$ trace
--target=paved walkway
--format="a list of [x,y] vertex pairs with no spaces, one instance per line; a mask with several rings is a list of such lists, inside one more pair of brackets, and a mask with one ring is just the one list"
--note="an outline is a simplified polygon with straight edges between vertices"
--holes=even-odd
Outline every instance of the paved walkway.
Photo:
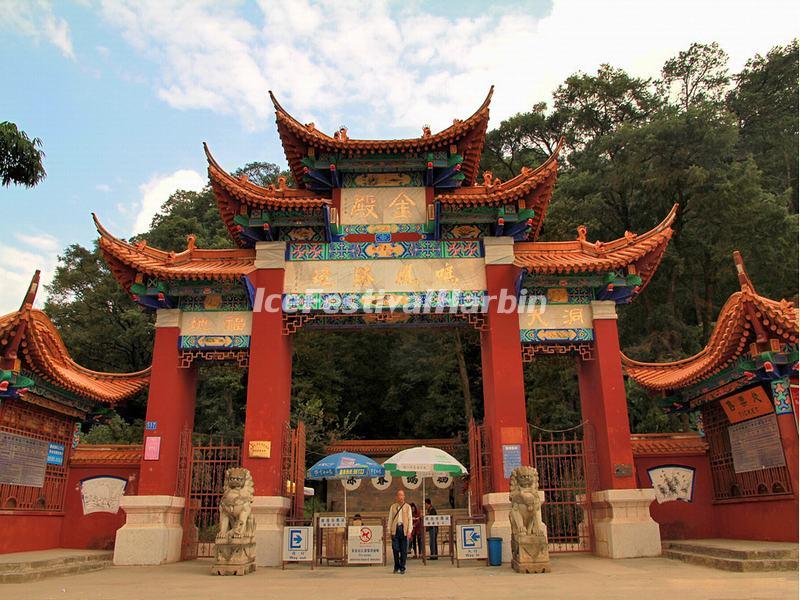
[[0,598],[79,600],[111,599],[126,600],[156,599],[177,600],[277,599],[324,600],[435,600],[439,599],[456,600],[477,598],[526,600],[588,598],[593,600],[631,598],[682,600],[705,599],[794,599],[798,597],[798,573],[731,573],[660,558],[620,560],[613,561],[586,555],[557,555],[552,561],[553,573],[538,575],[515,574],[509,567],[486,567],[475,563],[458,569],[444,561],[423,566],[412,560],[406,575],[392,575],[389,567],[327,567],[311,570],[306,566],[293,565],[286,570],[263,568],[246,577],[222,577],[209,575],[210,562],[198,561],[153,567],[115,567],[96,572],[23,584],[0,585]]

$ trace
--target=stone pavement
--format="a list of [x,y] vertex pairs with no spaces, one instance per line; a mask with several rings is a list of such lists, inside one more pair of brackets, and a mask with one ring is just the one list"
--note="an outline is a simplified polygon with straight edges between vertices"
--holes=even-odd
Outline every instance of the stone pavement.
[[611,560],[587,555],[554,555],[552,559],[553,573],[541,575],[523,575],[514,573],[509,566],[487,567],[477,563],[467,563],[459,569],[445,561],[431,562],[425,568],[417,561],[410,561],[407,575],[393,575],[390,567],[319,567],[312,571],[308,566],[292,565],[285,570],[265,567],[246,577],[223,577],[209,575],[210,561],[196,561],[153,567],[115,567],[96,572],[21,584],[0,585],[0,598],[28,600],[163,599],[167,600],[286,599],[317,600],[439,599],[456,600],[477,598],[525,600],[587,598],[594,600],[628,598],[684,600],[703,599],[761,599],[778,600],[798,597],[797,573],[730,573],[661,558]]

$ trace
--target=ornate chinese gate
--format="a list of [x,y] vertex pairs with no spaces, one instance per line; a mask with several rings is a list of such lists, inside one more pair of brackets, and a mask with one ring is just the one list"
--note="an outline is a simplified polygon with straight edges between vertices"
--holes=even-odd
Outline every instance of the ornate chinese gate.
[[219,528],[219,514],[218,507],[223,491],[225,472],[228,468],[240,466],[241,446],[217,438],[207,437],[200,446],[192,444],[191,434],[184,433],[182,441],[182,451],[186,453],[187,460],[182,461],[185,475],[183,479],[186,501],[184,515],[182,549],[182,560],[213,557],[215,539]]
[[304,517],[304,487],[306,467],[305,463],[306,445],[306,435],[304,422],[299,421],[296,428],[292,428],[287,424],[284,431],[283,448],[282,481],[284,482],[283,495],[291,500],[289,517],[298,519]]
[[488,437],[488,429],[484,426],[479,425],[472,419],[468,427],[469,458],[470,462],[469,471],[469,508],[472,515],[482,515],[482,498],[485,491],[491,487],[491,467],[489,451],[490,445]]
[[531,445],[531,463],[538,471],[540,489],[545,492],[545,503],[542,509],[542,520],[548,526],[549,552],[592,552],[592,528],[590,497],[592,468],[594,453],[590,428],[585,425],[569,431],[559,432],[542,431],[530,426]]

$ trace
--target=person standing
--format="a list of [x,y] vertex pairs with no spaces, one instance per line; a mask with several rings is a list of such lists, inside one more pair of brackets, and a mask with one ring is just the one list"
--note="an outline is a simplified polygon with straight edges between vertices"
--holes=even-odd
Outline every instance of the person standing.
[[[430,560],[438,560],[438,528],[434,526],[428,528],[430,556]],[[430,498],[425,498],[425,515],[438,515],[436,508],[433,506]]]
[[414,558],[417,558],[423,554],[423,534],[421,513],[415,503],[411,501],[410,505],[412,510],[412,534],[410,544],[409,553],[414,552]]
[[413,527],[411,507],[405,503],[405,495],[403,489],[397,491],[396,498],[396,502],[390,507],[389,514],[389,531],[392,537],[392,547],[394,562],[394,573],[404,574],[406,569],[406,561],[407,557],[408,543],[412,535]]

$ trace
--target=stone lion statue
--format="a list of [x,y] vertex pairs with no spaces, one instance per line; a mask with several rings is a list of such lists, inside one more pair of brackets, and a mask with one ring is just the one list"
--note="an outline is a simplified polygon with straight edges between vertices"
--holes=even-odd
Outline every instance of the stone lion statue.
[[511,476],[509,486],[509,497],[512,504],[510,519],[513,534],[522,535],[530,535],[542,529],[541,514],[541,500],[538,488],[538,473],[535,468],[528,466],[521,466],[514,469]]
[[230,468],[226,470],[224,482],[224,491],[219,505],[220,517],[220,528],[217,539],[239,539],[245,537],[253,537],[255,530],[255,520],[250,509],[254,498],[254,481],[248,469],[242,468]]

